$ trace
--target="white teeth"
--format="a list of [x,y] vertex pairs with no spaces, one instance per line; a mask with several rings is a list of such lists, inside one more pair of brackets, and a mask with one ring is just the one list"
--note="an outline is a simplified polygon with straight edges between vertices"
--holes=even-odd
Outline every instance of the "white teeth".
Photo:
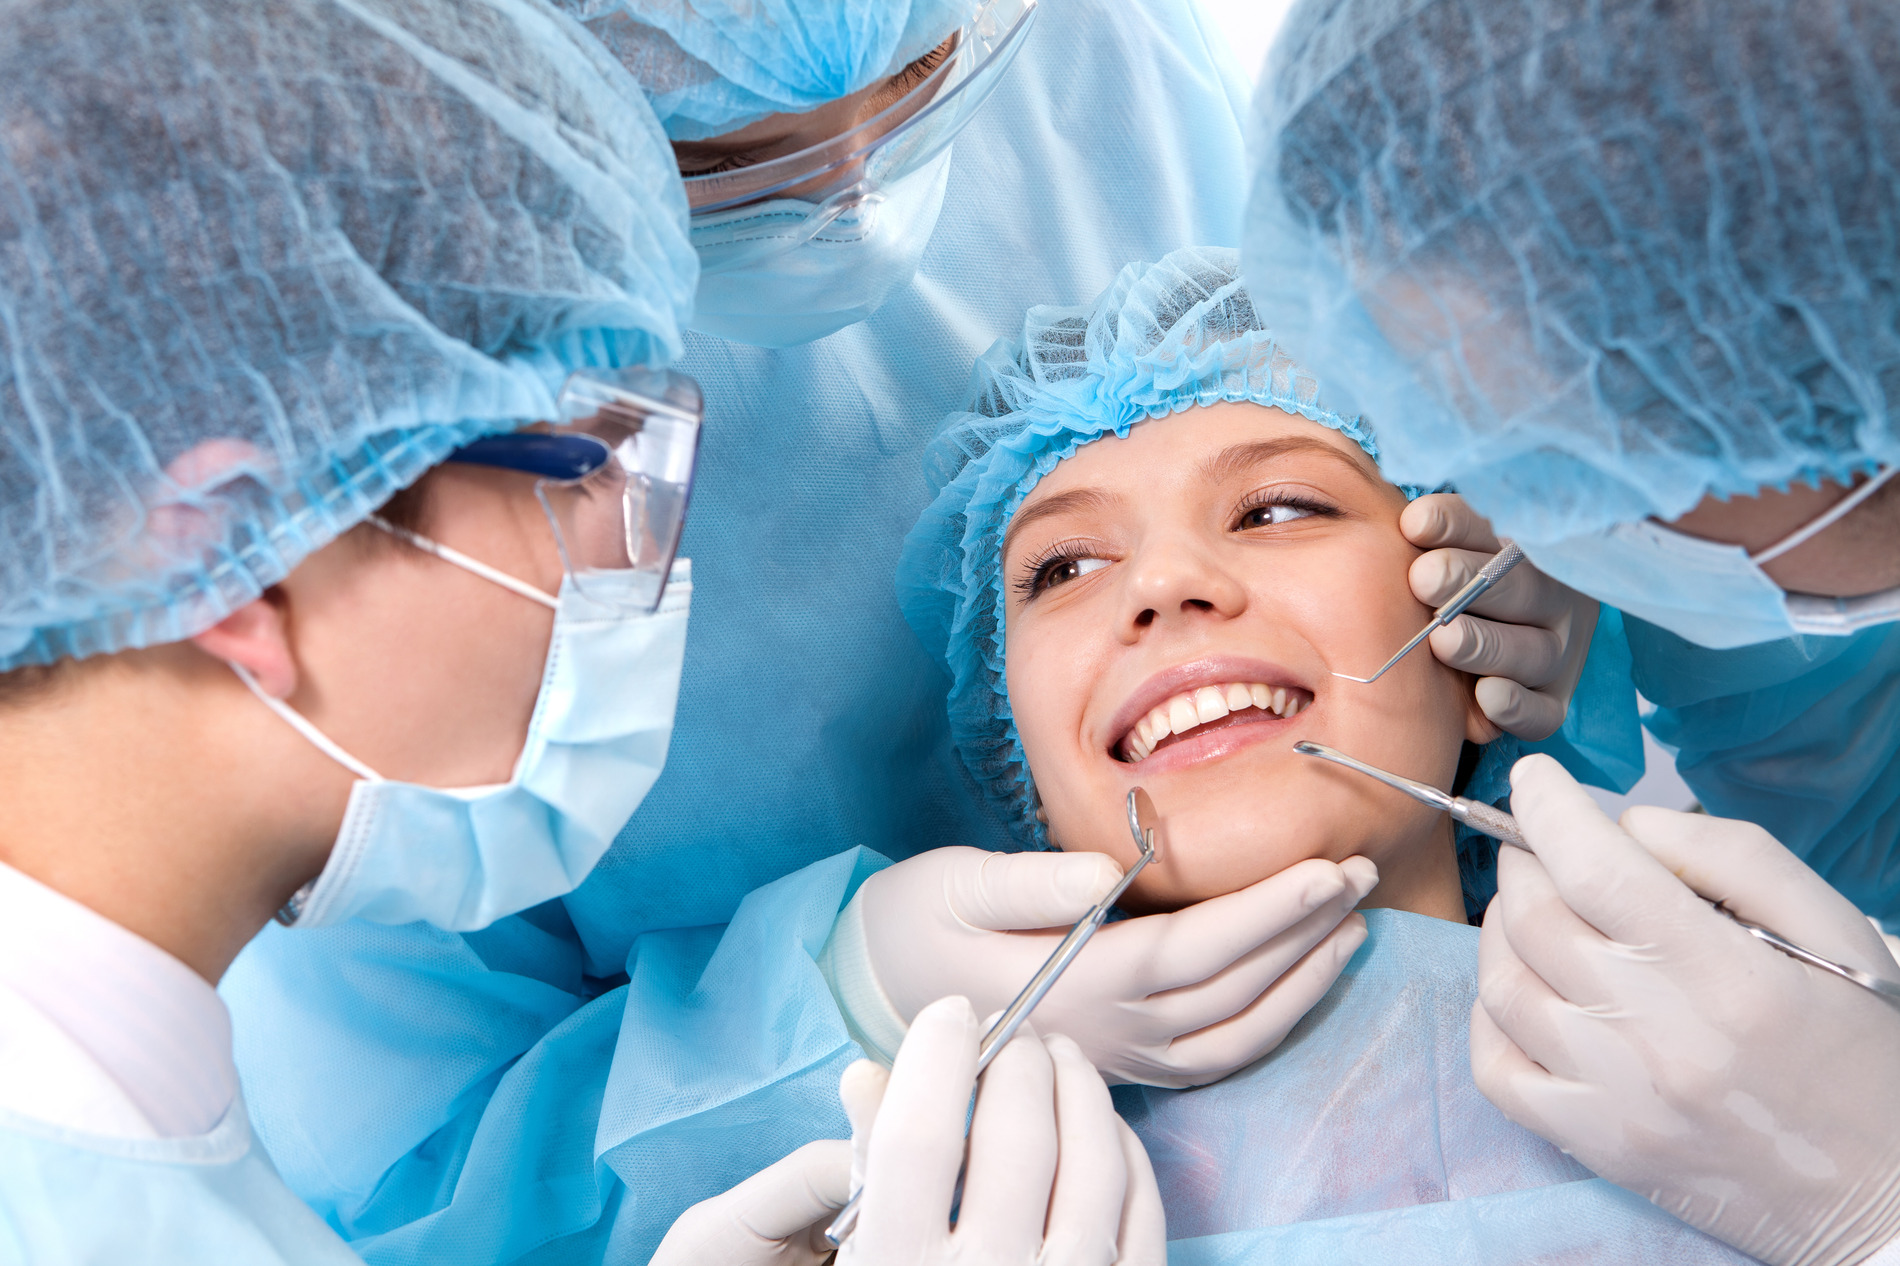
[[1152,754],[1162,741],[1251,707],[1285,718],[1293,717],[1312,704],[1312,696],[1298,687],[1270,686],[1260,683],[1233,683],[1201,687],[1172,697],[1139,720],[1119,745],[1124,759],[1135,764]]
[[1223,718],[1229,715],[1231,711],[1225,700],[1224,690],[1219,687],[1203,687],[1196,691],[1192,697],[1195,710],[1200,724],[1206,724]]

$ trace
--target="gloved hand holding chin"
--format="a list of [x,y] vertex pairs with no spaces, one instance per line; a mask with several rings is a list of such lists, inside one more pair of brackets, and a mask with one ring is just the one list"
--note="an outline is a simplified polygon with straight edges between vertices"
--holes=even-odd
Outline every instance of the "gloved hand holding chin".
[[1773,1266],[1835,1266],[1860,1260],[1900,1234],[1900,1075],[1891,1053],[1900,1049],[1900,1010],[1854,984],[1784,956],[1715,912],[1705,897],[1828,958],[1900,982],[1900,967],[1861,912],[1764,831],[1748,823],[1637,806],[1613,824],[1553,760],[1535,755],[1514,770],[1514,812],[1536,853],[1502,850],[1498,895],[1487,912],[1480,947],[1480,1000],[1472,1015],[1472,1065],[1477,1085],[1514,1120],[1558,1143],[1592,1170]]
[[[1528,561],[1520,563],[1466,612],[1430,636],[1432,652],[1447,666],[1479,676],[1476,700],[1497,729],[1534,742],[1548,737],[1563,724],[1569,702],[1583,671],[1597,619],[1596,601],[1550,578]],[[1489,524],[1456,494],[1442,493],[1418,497],[1403,512],[1399,526],[1407,539],[1427,552],[1414,562],[1409,576],[1418,601],[1434,608],[1448,600],[1503,546]]]
[[[1327,990],[1366,936],[1353,908],[1378,881],[1374,864],[1357,856],[1341,864],[1310,859],[1241,890],[1175,912],[1127,919],[1104,926],[1035,1011],[1041,1030],[1068,1036],[1109,1080],[1186,1088],[1215,1081],[1272,1050]],[[1037,970],[1068,926],[1111,888],[1121,872],[1111,859],[1096,853],[991,853],[972,848],[939,848],[897,864],[867,880],[841,917],[824,954],[825,968],[851,1028],[866,1049],[889,1058],[910,1019],[936,999],[955,994],[969,997],[980,1012],[1001,1011]]]

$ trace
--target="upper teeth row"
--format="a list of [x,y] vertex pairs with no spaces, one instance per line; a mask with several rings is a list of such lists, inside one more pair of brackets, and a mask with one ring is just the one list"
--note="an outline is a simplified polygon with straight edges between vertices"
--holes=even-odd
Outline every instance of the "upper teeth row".
[[1224,685],[1206,686],[1174,696],[1148,713],[1122,742],[1125,758],[1134,763],[1146,758],[1163,739],[1228,716],[1232,713],[1252,706],[1285,718],[1295,715],[1311,702],[1311,696],[1300,688],[1269,686],[1259,683],[1232,683]]

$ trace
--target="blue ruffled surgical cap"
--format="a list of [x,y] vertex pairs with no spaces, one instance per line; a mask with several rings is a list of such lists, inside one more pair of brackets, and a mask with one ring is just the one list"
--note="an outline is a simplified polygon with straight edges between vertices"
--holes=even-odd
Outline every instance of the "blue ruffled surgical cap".
[[1335,397],[1380,418],[1387,470],[1394,478],[1455,486],[1509,536],[1543,543],[1650,516],[1671,520],[1709,494],[1728,495],[1900,461],[1900,7],[1887,0],[1306,0],[1282,29],[1256,99],[1245,267],[1258,300]]
[[[938,494],[905,540],[897,580],[898,600],[911,627],[952,676],[948,705],[952,737],[966,766],[1023,843],[1046,848],[1047,832],[1036,819],[1037,797],[1009,704],[1005,672],[1005,595],[1001,546],[1011,518],[1040,480],[1082,446],[1108,435],[1125,437],[1137,423],[1220,402],[1249,401],[1291,412],[1352,439],[1377,462],[1381,446],[1363,420],[1334,412],[1321,402],[1317,380],[1288,357],[1238,279],[1239,253],[1222,248],[1187,248],[1152,263],[1130,264],[1089,308],[1034,307],[1025,315],[1020,341],[998,341],[976,363],[967,410],[951,415],[926,454],[927,475]],[[1505,795],[1514,742],[1491,743],[1463,794],[1492,802]],[[1470,847],[1492,858],[1488,844],[1473,839]]]
[[467,440],[554,415],[555,394],[573,367],[663,363],[677,353],[696,278],[683,195],[665,138],[633,80],[575,23],[534,0],[27,0],[7,5],[0,57],[0,541],[0,669],[184,639],[234,611]]
[[730,132],[774,113],[801,113],[863,89],[894,74],[941,43],[976,11],[979,0],[556,0],[603,41],[644,86],[670,138],[692,141]]

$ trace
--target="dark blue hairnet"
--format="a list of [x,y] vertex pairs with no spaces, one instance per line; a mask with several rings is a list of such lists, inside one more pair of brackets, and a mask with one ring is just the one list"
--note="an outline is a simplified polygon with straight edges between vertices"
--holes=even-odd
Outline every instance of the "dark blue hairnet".
[[0,10],[0,541],[0,668],[178,640],[215,624],[471,437],[550,416],[566,372],[580,365],[658,364],[674,355],[696,279],[682,193],[665,139],[634,81],[577,25],[535,0],[14,0]]

